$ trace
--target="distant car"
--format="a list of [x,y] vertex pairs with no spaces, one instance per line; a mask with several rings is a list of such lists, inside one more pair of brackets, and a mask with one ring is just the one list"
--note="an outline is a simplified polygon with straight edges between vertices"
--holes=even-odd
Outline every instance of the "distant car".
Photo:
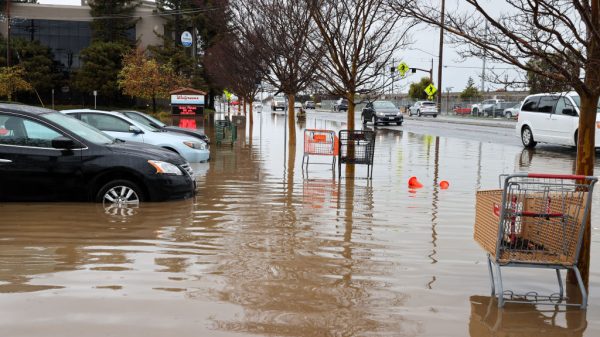
[[304,109],[315,109],[316,107],[315,102],[313,101],[305,101],[304,104]]
[[254,112],[255,110],[257,113],[261,113],[262,111],[263,106],[262,102],[258,101],[257,101],[253,103]]
[[135,142],[155,145],[179,154],[189,162],[193,163],[209,161],[210,153],[205,142],[201,140],[186,135],[169,132],[165,132],[153,127],[147,126],[132,119],[120,113],[106,111],[86,109],[76,109],[72,110],[63,110],[62,113],[72,116],[108,134],[113,137],[129,142]]
[[332,112],[336,112],[347,111],[348,109],[348,100],[344,98],[339,98],[332,106]]
[[76,119],[52,110],[18,104],[0,104],[0,201],[94,201],[124,207],[135,205],[142,201],[157,201],[188,198],[194,195],[195,185],[190,165],[180,156],[172,152],[152,145],[123,143]]
[[166,124],[150,115],[140,112],[133,110],[120,110],[116,112],[121,113],[130,118],[138,122],[148,126],[162,130],[184,134],[189,136],[198,138],[202,140],[208,144],[210,144],[210,138],[203,133],[199,130],[190,129],[173,126],[166,125]]
[[365,125],[369,122],[372,122],[374,126],[381,122],[386,125],[390,123],[396,123],[396,125],[402,125],[403,121],[403,117],[400,109],[395,106],[391,101],[373,101],[375,102],[365,104],[367,105],[363,109],[361,115],[362,124]]
[[436,103],[431,101],[417,101],[414,105],[410,107],[409,112],[409,116],[416,115],[420,117],[420,116],[429,115],[433,116],[434,118],[437,117],[438,111]]
[[520,102],[516,104],[509,108],[504,109],[503,114],[504,117],[507,118],[517,118],[519,114],[520,108],[522,104],[522,102]]
[[503,99],[488,99],[478,104],[474,104],[471,106],[471,110],[473,115],[478,116],[485,115],[486,111],[489,111],[491,107],[492,108],[499,103],[504,102],[506,101]]
[[297,112],[299,112],[303,110],[303,106],[302,103],[298,102],[294,102],[294,110]]
[[274,111],[278,110],[279,109],[283,111],[285,111],[287,101],[285,97],[281,96],[274,96],[271,103],[271,110]]
[[454,106],[453,111],[456,115],[470,115],[471,113],[471,108],[469,107]]
[[483,110],[482,112],[484,117],[504,117],[504,110],[508,108],[512,107],[517,103],[515,102],[511,102],[501,101],[491,105],[487,105]]

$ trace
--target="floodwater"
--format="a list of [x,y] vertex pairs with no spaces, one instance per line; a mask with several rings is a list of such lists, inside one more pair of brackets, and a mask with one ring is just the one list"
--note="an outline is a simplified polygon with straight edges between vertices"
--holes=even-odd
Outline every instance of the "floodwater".
[[[195,165],[198,185],[197,196],[192,200],[142,205],[135,210],[107,209],[95,204],[0,204],[0,336],[122,336],[529,336],[599,336],[600,330],[600,289],[598,228],[593,230],[592,264],[590,305],[587,311],[528,305],[510,305],[499,311],[490,294],[485,254],[473,240],[475,190],[498,187],[498,174],[517,171],[572,172],[574,155],[570,149],[541,148],[530,152],[514,146],[385,130],[377,131],[374,179],[365,180],[366,168],[357,166],[356,179],[334,178],[328,158],[312,159],[308,171],[302,169],[302,127],[340,129],[343,124],[310,118],[299,126],[294,157],[284,142],[284,117],[266,112],[256,115],[252,132],[240,125],[239,140],[233,147],[212,145],[211,163]],[[556,281],[552,271],[504,269],[505,287],[523,291],[535,289],[547,294],[557,291]],[[417,176],[425,187],[411,192],[406,183],[410,176]],[[450,182],[450,189],[442,190],[437,187],[442,179]],[[595,196],[595,220],[600,207]]]

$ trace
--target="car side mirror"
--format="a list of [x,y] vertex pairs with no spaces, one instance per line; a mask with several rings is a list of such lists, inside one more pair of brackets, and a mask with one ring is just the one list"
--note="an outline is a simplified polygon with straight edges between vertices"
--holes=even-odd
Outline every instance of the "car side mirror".
[[52,147],[56,149],[64,149],[68,150],[72,149],[76,147],[75,141],[73,139],[63,136],[59,136],[59,137],[52,139],[51,144]]
[[143,134],[144,132],[138,127],[134,125],[130,125],[129,130],[131,132],[137,134]]

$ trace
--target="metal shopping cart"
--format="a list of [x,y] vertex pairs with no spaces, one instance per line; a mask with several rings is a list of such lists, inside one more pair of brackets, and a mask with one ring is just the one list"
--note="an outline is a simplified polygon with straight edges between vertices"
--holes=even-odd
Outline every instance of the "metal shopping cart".
[[303,169],[306,162],[306,169],[308,170],[310,156],[332,156],[332,170],[335,172],[336,157],[338,153],[338,138],[335,131],[328,130],[306,129],[304,132],[304,152],[302,164]]
[[341,178],[341,164],[362,164],[367,165],[367,178],[372,179],[374,154],[375,148],[375,132],[367,130],[340,130],[339,135],[338,174]]
[[[534,301],[540,304],[565,305],[574,305],[566,303],[560,270],[573,270],[577,278],[582,297],[581,309],[587,307],[587,294],[577,264],[583,236],[590,210],[593,187],[597,181],[597,177],[571,175],[533,174],[524,174],[502,175],[500,179],[502,190],[477,191],[476,221],[474,231],[474,238],[488,253],[488,266],[490,275],[492,295],[496,295],[496,285],[498,289],[498,306],[502,307],[505,302],[530,303]],[[501,267],[555,268],[560,293],[544,296],[531,292],[519,296],[510,291],[504,291],[502,281]]]
[[227,119],[223,120],[215,120],[216,128],[216,142],[218,145],[223,144],[228,144],[232,146],[237,139],[237,126]]

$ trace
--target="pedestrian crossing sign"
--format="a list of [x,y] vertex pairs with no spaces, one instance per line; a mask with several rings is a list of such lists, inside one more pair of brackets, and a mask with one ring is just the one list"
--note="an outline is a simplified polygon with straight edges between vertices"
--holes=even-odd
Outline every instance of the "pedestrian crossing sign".
[[427,93],[430,97],[434,96],[437,91],[437,88],[432,84],[431,84],[424,89],[425,93]]
[[403,61],[397,66],[397,69],[401,77],[404,77],[405,75],[409,70],[410,69],[408,65]]

